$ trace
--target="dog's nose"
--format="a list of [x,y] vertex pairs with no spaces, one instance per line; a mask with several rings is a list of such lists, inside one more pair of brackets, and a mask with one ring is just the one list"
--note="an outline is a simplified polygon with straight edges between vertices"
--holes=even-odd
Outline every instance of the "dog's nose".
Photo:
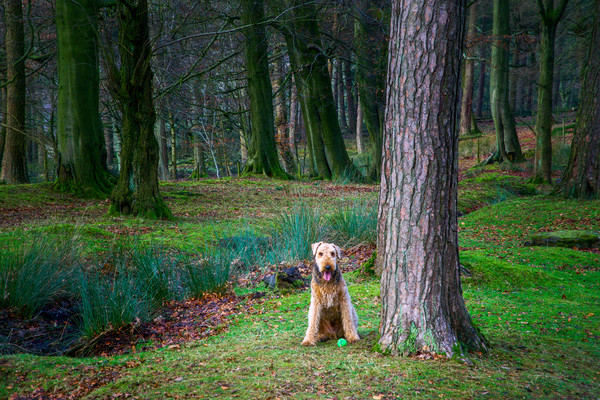
[[330,270],[331,268],[330,264],[329,266],[328,264],[325,268],[326,270]]

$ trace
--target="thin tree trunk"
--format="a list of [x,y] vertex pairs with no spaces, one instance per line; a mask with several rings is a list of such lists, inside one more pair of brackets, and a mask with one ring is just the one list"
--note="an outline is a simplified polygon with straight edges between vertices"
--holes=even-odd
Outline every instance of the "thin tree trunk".
[[481,56],[479,75],[478,92],[477,97],[476,108],[475,113],[478,118],[481,118],[483,114],[484,95],[485,91],[486,63]]
[[477,7],[477,2],[471,4],[469,11],[468,26],[466,41],[466,59],[464,63],[464,72],[462,86],[461,110],[460,121],[459,135],[465,135],[471,133],[471,125],[474,120],[472,117],[473,111],[472,107],[473,99],[474,67],[473,52],[475,31],[478,14]]
[[338,106],[337,107],[340,118],[340,126],[343,132],[347,132],[348,130],[347,114],[346,113],[347,109],[346,106],[344,89],[345,89],[343,69],[343,61],[341,58],[337,58],[336,60],[337,80],[336,84],[337,88],[337,96],[338,100],[337,102]]
[[288,145],[290,150],[295,158],[295,169],[300,171],[300,166],[298,158],[297,143],[297,130],[298,110],[297,91],[293,74],[289,91],[289,111],[288,138]]
[[170,137],[171,147],[171,180],[176,182],[178,178],[177,177],[177,152],[176,150],[177,142],[175,125],[175,121],[171,110],[170,109],[168,114],[169,118]]
[[[7,120],[6,109],[6,86],[0,87],[0,168],[1,168],[5,143],[6,133]],[[0,83],[4,83],[1,79]]]
[[161,180],[165,180],[169,179],[169,171],[168,160],[169,162],[166,128],[164,117],[161,115],[159,115],[159,121],[156,128],[157,132],[157,139],[159,146],[159,176]]
[[[516,95],[518,79],[517,70],[514,66],[513,68],[509,68],[509,82],[510,86],[509,95],[509,101],[512,113],[515,115],[516,107],[517,100]],[[518,65],[519,53],[519,48],[516,44],[513,49],[512,56],[512,65]]]
[[104,140],[106,151],[106,163],[107,167],[113,165],[114,161],[114,145],[112,127],[109,120],[105,118],[102,120],[102,127],[104,136]]
[[292,149],[289,145],[288,132],[288,113],[286,109],[286,101],[285,90],[282,90],[282,84],[283,84],[286,73],[282,57],[281,57],[275,62],[274,69],[274,74],[272,87],[274,92],[276,93],[275,102],[275,125],[276,133],[275,138],[283,163],[286,172],[291,175],[295,175],[295,169]]
[[556,33],[557,26],[564,12],[568,0],[561,0],[554,10],[554,0],[538,0],[538,6],[542,21],[542,26],[540,50],[540,70],[538,84],[538,102],[536,124],[536,140],[533,181],[551,183],[552,165],[552,145],[551,141],[552,119],[552,97],[554,66],[554,56]]
[[344,76],[345,90],[347,101],[348,123],[348,128],[351,133],[356,132],[357,107],[355,97],[353,90],[353,82],[351,68],[351,63],[349,60],[350,55],[348,54],[348,60],[343,61],[344,69]]
[[384,152],[379,200],[377,256],[383,271],[381,278],[381,293],[382,305],[378,346],[380,351],[394,355],[412,355],[420,353],[435,353],[452,357],[457,350],[485,351],[487,347],[485,340],[473,325],[463,300],[459,268],[457,207],[458,157],[457,111],[464,5],[464,1],[429,1],[426,6],[419,0],[392,1],[392,16],[389,54],[387,104],[385,116]]
[[322,44],[314,4],[296,0],[292,12],[293,16],[287,24],[287,28],[281,31],[286,39],[292,67],[296,72],[296,81],[306,128],[310,137],[311,151],[315,164],[321,177],[328,179],[332,177],[345,177],[359,181],[365,179],[349,158],[342,135],[336,110],[334,104],[330,78],[327,69],[327,57],[321,52]]
[[242,0],[242,25],[250,26],[245,31],[245,49],[248,85],[248,95],[250,103],[251,135],[248,145],[248,161],[244,169],[244,174],[263,174],[270,177],[289,179],[290,177],[280,165],[276,147],[273,112],[272,89],[269,73],[268,54],[268,44],[264,22],[264,5],[263,0]]
[[509,102],[509,74],[508,61],[510,32],[509,19],[509,2],[505,0],[493,0],[493,33],[494,41],[492,45],[492,61],[490,83],[490,103],[497,141],[497,149],[494,159],[499,162],[503,161],[518,162],[524,161],[516,130],[514,118]]
[[363,135],[362,129],[363,121],[363,115],[362,106],[360,102],[360,94],[359,96],[358,107],[357,112],[356,125],[355,123],[356,129],[356,136],[357,150],[358,154],[362,154],[364,152]]
[[357,18],[355,19],[354,30],[357,59],[357,65],[356,80],[363,113],[363,119],[372,143],[371,164],[368,174],[369,179],[377,182],[381,174],[382,141],[383,135],[383,124],[385,108],[385,73],[387,65],[387,52],[386,29],[389,13],[386,5],[381,5],[365,0],[361,0],[356,3],[357,9]]
[[4,143],[4,149],[0,174],[0,180],[10,184],[27,183],[28,179],[26,156],[25,115],[26,96],[25,57],[22,4],[21,0],[5,0],[5,9],[6,31],[5,38],[6,60],[6,79],[8,83],[6,91],[6,131]]
[[577,118],[568,165],[557,188],[557,192],[563,196],[579,198],[600,198],[600,61],[600,12],[600,0],[595,0],[594,4],[592,32],[589,41],[589,52],[585,59],[587,61],[580,93],[580,103],[577,113]]

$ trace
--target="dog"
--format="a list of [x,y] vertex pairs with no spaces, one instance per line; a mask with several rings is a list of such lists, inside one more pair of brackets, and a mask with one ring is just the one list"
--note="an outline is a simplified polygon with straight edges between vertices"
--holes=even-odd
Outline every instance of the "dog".
[[312,251],[315,258],[315,263],[313,267],[311,287],[311,301],[308,314],[308,327],[302,345],[311,346],[320,341],[345,337],[348,343],[353,343],[360,340],[357,330],[358,324],[358,317],[353,305],[340,269],[337,264],[337,260],[341,257],[341,249],[335,244],[319,242],[312,244]]

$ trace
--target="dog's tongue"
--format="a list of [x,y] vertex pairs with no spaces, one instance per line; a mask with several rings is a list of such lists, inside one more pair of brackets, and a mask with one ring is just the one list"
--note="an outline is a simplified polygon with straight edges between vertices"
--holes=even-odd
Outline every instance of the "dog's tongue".
[[327,281],[329,281],[331,278],[331,273],[330,271],[327,271],[323,272],[323,279]]

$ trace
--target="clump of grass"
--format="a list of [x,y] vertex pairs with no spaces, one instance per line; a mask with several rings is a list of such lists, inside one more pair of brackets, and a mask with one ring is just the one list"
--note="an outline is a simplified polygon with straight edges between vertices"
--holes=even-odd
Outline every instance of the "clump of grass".
[[300,203],[292,208],[289,212],[282,213],[276,220],[272,228],[274,241],[273,247],[273,251],[285,258],[296,259],[305,259],[311,256],[310,244],[321,240],[327,233],[324,216],[319,207],[311,207],[303,203]]
[[194,298],[198,298],[207,293],[212,292],[221,293],[225,291],[230,277],[231,267],[234,260],[231,254],[223,251],[212,251],[200,256],[196,263],[189,262],[185,263],[184,274],[184,284],[188,295]]
[[23,244],[22,239],[16,238],[10,241],[8,247],[0,249],[0,308],[11,308],[23,317],[31,318],[46,305],[55,299],[66,293],[67,283],[71,276],[73,266],[78,259],[76,239],[61,239],[57,243],[57,239],[42,235],[37,235],[29,242]]
[[377,202],[370,200],[357,200],[337,211],[327,218],[330,232],[329,237],[334,241],[342,246],[355,245],[359,243],[376,243],[377,219]]
[[146,293],[147,288],[136,285],[136,280],[133,273],[120,266],[113,274],[109,275],[99,272],[81,273],[78,280],[78,288],[81,301],[80,314],[80,328],[85,338],[92,339],[107,331],[120,329],[149,319],[152,309],[150,296]]
[[140,246],[132,247],[131,254],[131,261],[132,265],[135,269],[135,285],[144,287],[155,306],[160,306],[163,302],[180,298],[182,294],[179,279],[178,269],[180,262],[180,257],[170,254],[165,250],[156,248]]

